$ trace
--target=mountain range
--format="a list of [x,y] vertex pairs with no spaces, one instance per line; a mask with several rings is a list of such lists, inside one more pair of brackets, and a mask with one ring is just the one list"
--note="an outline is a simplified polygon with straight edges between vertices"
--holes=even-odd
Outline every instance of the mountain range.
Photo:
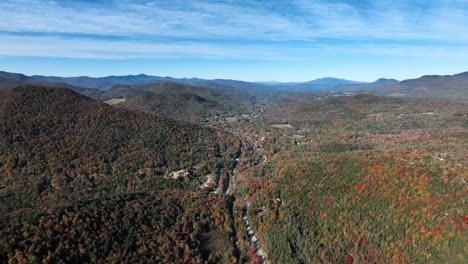
[[223,90],[227,89],[248,94],[252,96],[272,96],[273,92],[317,92],[352,93],[367,93],[388,96],[411,97],[429,97],[464,100],[468,99],[468,72],[452,75],[429,75],[414,79],[400,81],[393,79],[386,79],[382,78],[370,83],[360,82],[343,79],[327,77],[305,82],[291,82],[287,83],[275,82],[247,82],[235,80],[219,79],[210,80],[195,78],[179,78],[152,76],[143,74],[120,76],[94,77],[83,76],[79,77],[61,77],[36,75],[30,76],[17,73],[0,72],[0,89],[12,88],[20,84],[46,84],[50,86],[64,86],[90,97],[97,97],[104,91],[110,90],[117,85],[135,86],[158,83],[175,83]]

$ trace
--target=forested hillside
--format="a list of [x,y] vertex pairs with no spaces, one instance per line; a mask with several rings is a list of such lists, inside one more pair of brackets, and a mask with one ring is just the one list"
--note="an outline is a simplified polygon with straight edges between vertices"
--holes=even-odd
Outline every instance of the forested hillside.
[[229,134],[163,117],[143,114],[138,112],[122,110],[92,101],[71,91],[63,89],[32,87],[21,87],[2,95],[2,121],[0,129],[2,136],[2,173],[42,174],[47,173],[75,173],[81,170],[86,173],[109,174],[121,171],[134,172],[141,170],[150,175],[162,175],[173,170],[199,165],[212,166],[224,158],[233,158],[237,149],[237,140]]
[[266,106],[263,120],[253,124],[232,128],[253,144],[244,150],[244,158],[238,171],[238,190],[250,204],[247,214],[271,263],[464,263],[467,257],[466,252],[468,219],[465,200],[468,193],[466,184],[468,105],[449,101],[410,100],[360,95],[356,96],[326,97],[320,98],[313,96],[292,97]]
[[391,132],[398,132],[411,129],[439,129],[445,126],[460,125],[460,121],[465,119],[464,115],[467,110],[466,104],[447,100],[428,100],[404,98],[382,97],[366,94],[351,96],[318,97],[313,95],[293,96],[269,105],[265,110],[265,117],[271,123],[288,123],[296,127],[302,127],[306,129],[317,129],[325,133],[338,133],[337,126],[343,131],[362,131],[378,133]]
[[174,83],[152,83],[154,84],[137,85],[131,86],[121,85],[115,86],[94,99],[103,100],[107,103],[115,104],[115,106],[166,116],[180,120],[198,123],[212,119],[218,119],[234,115],[247,114],[252,113],[254,108],[255,98],[251,96],[241,92],[222,89],[217,89]]
[[[466,186],[468,107],[466,103],[443,100],[428,100],[381,97],[365,94],[353,96],[330,96],[307,93],[291,93],[275,99],[255,98],[263,102],[247,114],[238,108],[223,108],[224,121],[207,123],[203,116],[212,114],[228,95],[208,88],[164,84],[133,92],[122,86],[128,95],[102,104],[67,89],[25,86],[0,93],[0,197],[2,201],[0,221],[0,261],[99,262],[242,263],[276,263],[465,263],[467,239]],[[228,97],[251,105],[249,97]],[[178,117],[193,123],[181,122],[161,115]]]
[[[141,254],[146,256],[138,261],[152,260],[185,262],[228,259],[232,256],[232,250],[219,254],[205,247],[203,243],[210,243],[211,236],[229,241],[231,237],[228,203],[212,194],[162,190],[197,190],[207,174],[212,174],[218,178],[230,169],[239,150],[239,140],[227,133],[154,115],[119,109],[93,101],[67,89],[25,86],[0,94],[0,166],[1,228],[0,255],[3,261],[16,259],[31,262],[47,257],[53,261],[111,261],[130,260]],[[182,177],[172,180],[171,171],[186,170]],[[162,245],[175,255],[169,257],[165,249],[149,254]],[[70,221],[78,221],[83,224],[69,226]],[[154,237],[159,243],[144,237]],[[226,226],[217,231],[220,224]],[[166,235],[162,235],[161,230],[166,230]],[[229,243],[222,246],[230,248]]]
[[110,263],[226,263],[234,259],[236,254],[232,239],[234,234],[228,201],[219,196],[174,190],[165,191],[146,193],[140,192],[113,196],[85,201],[77,201],[69,205],[46,209],[22,209],[2,217],[0,232],[0,261],[4,262],[8,261],[20,263],[99,263],[103,262]]
[[139,110],[144,112],[155,113],[177,119],[195,122],[202,121],[200,120],[223,112],[223,106],[219,102],[207,99],[191,93],[167,94],[157,94],[149,92],[141,92],[125,99],[125,101],[119,106],[131,109]]
[[174,0],[0,0],[0,264],[108,264],[322,264],[468,264],[468,0],[398,0],[394,1],[344,0]]
[[405,80],[395,84],[379,87],[373,91],[375,94],[382,95],[387,95],[405,97],[412,97],[441,98],[445,98],[463,101],[468,100],[468,72],[451,75],[428,75],[415,79]]

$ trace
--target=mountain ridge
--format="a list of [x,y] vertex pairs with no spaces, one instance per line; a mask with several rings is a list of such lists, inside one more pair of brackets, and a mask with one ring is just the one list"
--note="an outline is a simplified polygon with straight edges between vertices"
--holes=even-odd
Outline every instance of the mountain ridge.
[[[214,79],[210,80],[197,78],[179,78],[152,76],[144,74],[119,76],[114,75],[103,77],[90,77],[86,76],[76,77],[61,77],[36,75],[28,76],[23,74],[0,71],[0,89],[10,89],[20,84],[32,84],[37,83],[52,86],[59,85],[65,85],[69,88],[95,98],[104,91],[109,91],[115,86],[129,85],[129,86],[159,83],[175,83],[205,87],[216,89],[226,89],[244,93],[254,96],[272,96],[272,92],[327,92],[350,93],[370,93],[378,95],[389,96],[427,97],[468,100],[468,71],[452,75],[425,75],[418,78],[399,81],[394,79],[381,78],[373,82],[359,82],[331,77],[327,77],[305,82],[250,82],[227,79]],[[93,90],[82,90],[84,89],[95,89]]]

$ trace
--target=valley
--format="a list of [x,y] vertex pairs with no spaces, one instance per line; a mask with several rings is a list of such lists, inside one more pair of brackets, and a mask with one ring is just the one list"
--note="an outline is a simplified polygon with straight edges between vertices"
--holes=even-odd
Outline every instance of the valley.
[[[42,77],[38,83],[19,83],[18,78],[5,82],[5,86],[14,83],[18,85],[0,91],[0,198],[2,202],[0,221],[0,262],[25,263],[92,262],[229,263],[462,263],[466,260],[467,228],[466,197],[467,193],[468,105],[464,100],[453,100],[452,95],[418,97],[383,96],[358,92],[366,84],[345,82],[345,86],[353,86],[354,93],[323,91],[291,91],[246,83],[194,80],[149,81],[147,76],[135,76],[146,80],[139,83],[113,83],[104,89],[70,86],[84,83],[45,85]],[[439,80],[430,86],[440,90],[443,85]],[[468,90],[463,87],[458,92],[465,98]],[[386,84],[395,85],[395,81],[380,81]]]
[[334,0],[267,1],[263,0],[97,0],[0,0],[0,264],[75,264],[80,263],[141,264],[414,264],[468,264],[468,26],[468,0],[378,1]]
[[468,26],[468,0],[376,1],[336,0],[295,0],[289,1],[243,0],[98,0],[0,0],[0,264],[75,264],[80,263],[141,264],[414,264],[468,264]]

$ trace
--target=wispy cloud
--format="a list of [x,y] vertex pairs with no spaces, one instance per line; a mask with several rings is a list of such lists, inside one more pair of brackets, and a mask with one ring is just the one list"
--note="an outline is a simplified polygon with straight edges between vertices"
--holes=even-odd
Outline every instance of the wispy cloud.
[[281,0],[275,1],[245,0],[241,1],[223,0],[198,1],[194,0],[119,0],[110,1],[68,0],[55,1],[35,0],[1,0],[0,5],[0,56],[15,56],[112,59],[145,58],[173,58],[188,57],[290,61],[337,55],[432,57],[434,58],[468,57],[468,0],[397,0],[393,1],[345,0]]
[[4,35],[0,40],[0,54],[6,56],[57,57],[61,58],[134,59],[183,58],[255,60],[270,61],[294,61],[309,60],[320,57],[329,56],[388,56],[422,58],[429,57],[443,59],[458,58],[464,54],[468,54],[468,46],[458,45],[445,46],[443,50],[439,46],[427,45],[417,45],[363,42],[359,41],[347,44],[339,43],[323,43],[319,42],[306,45],[279,44],[273,45],[267,45],[256,43],[249,44],[243,43],[218,43],[194,41],[173,41],[169,43],[159,42],[109,40],[92,38],[67,38],[51,36],[28,36]]
[[468,21],[468,4],[466,0],[384,1],[316,1],[304,0],[282,1],[196,1],[189,0],[155,1],[83,1],[4,0],[0,5],[0,30],[18,32],[52,32],[112,35],[143,35],[163,37],[183,37],[228,39],[311,40],[317,37],[352,37],[402,39],[463,40],[468,40],[468,30],[465,26]]

